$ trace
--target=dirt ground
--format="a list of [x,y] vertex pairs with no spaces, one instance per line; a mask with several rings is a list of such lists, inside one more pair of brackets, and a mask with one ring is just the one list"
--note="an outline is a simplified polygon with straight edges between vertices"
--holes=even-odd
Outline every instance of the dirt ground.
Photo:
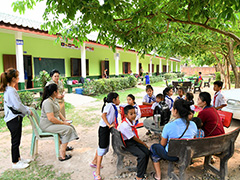
[[[36,159],[40,164],[53,165],[59,172],[72,173],[70,177],[74,180],[88,180],[93,179],[93,174],[94,169],[89,166],[95,154],[97,146],[97,137],[98,123],[95,123],[92,127],[79,125],[76,128],[80,138],[78,141],[72,141],[69,145],[74,147],[74,151],[67,153],[74,155],[70,160],[62,162],[58,161],[55,155],[55,151],[54,142],[50,140],[43,141],[39,141],[38,146],[38,155]],[[87,114],[87,118],[96,117],[100,120],[101,113],[100,110],[102,105],[102,101],[95,100],[92,98],[79,95],[70,95],[66,94],[66,101],[72,103],[76,108],[74,112],[81,118],[86,118],[86,110],[93,107],[96,109]],[[102,165],[105,167],[101,171],[102,177],[107,180],[114,179],[124,179],[122,180],[134,179],[134,173],[129,173],[125,174],[121,177],[116,177],[116,161],[117,157],[113,153],[112,147],[106,156],[104,156]],[[10,135],[8,131],[6,132],[0,133],[0,173],[10,168],[11,168],[10,145]],[[236,180],[240,179],[240,135],[235,144],[235,153],[228,163],[228,175],[230,180]],[[204,172],[203,165],[203,158],[193,159],[194,164],[188,167],[187,172],[187,179],[217,179],[209,173]],[[30,158],[31,134],[31,126],[23,127],[23,133],[21,147],[21,155],[26,158]],[[158,143],[158,138],[155,136],[149,136],[145,135],[146,129],[142,128],[138,130],[141,139],[145,141],[150,146],[154,143]],[[167,161],[161,161],[162,179],[167,179]],[[231,126],[225,129],[226,132],[230,131],[240,126],[240,121],[233,120]],[[145,92],[135,94],[137,104],[141,104],[142,98],[145,94]],[[136,159],[132,156],[124,160],[128,163],[136,164]],[[149,174],[153,171],[153,167],[150,159],[147,173]],[[162,93],[163,88],[154,87],[155,92],[154,94]],[[213,93],[212,89],[208,88],[204,88],[203,91],[207,91]],[[219,161],[217,158],[216,166],[219,167]],[[198,94],[195,94],[195,103],[198,96]],[[144,88],[144,85],[139,87]],[[126,103],[125,101],[120,103]],[[69,118],[71,115],[67,115]],[[153,179],[150,176],[149,179]]]

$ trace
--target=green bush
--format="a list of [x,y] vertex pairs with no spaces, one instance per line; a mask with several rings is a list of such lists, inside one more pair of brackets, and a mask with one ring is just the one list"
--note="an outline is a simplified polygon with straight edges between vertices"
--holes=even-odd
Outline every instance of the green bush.
[[177,78],[177,74],[175,73],[165,73],[164,76],[165,79],[170,79]]
[[34,98],[34,93],[32,92],[24,91],[26,92],[21,92],[20,91],[19,96],[23,104],[27,106],[31,106],[33,102]]
[[[150,76],[150,82],[151,84],[154,83],[158,82],[163,81],[163,77],[161,76]],[[144,84],[146,83],[145,81]]]
[[0,95],[0,110],[3,110],[4,108],[4,99],[3,95]]
[[216,81],[217,81],[221,80],[221,76],[220,72],[215,72],[216,78],[215,76]]
[[185,74],[183,71],[183,73],[179,72],[174,73],[177,75],[177,78],[183,78]]
[[132,76],[128,76],[128,77],[121,78],[117,78],[103,79],[93,80],[89,82],[84,83],[83,87],[84,89],[83,94],[88,95],[97,95],[107,93],[114,91],[120,90],[136,86],[137,82],[137,80],[136,78]]

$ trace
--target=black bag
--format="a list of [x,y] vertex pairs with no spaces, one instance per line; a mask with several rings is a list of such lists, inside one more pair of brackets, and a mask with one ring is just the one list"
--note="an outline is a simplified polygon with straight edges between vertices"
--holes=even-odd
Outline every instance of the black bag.
[[80,77],[79,82],[80,83],[84,84],[84,78],[82,77]]
[[18,114],[16,115],[21,114],[23,114],[21,112],[16,110],[11,107],[8,106],[8,107],[12,112],[14,114]]
[[168,105],[163,101],[161,101],[161,103],[160,101],[156,107],[155,106],[154,112],[154,116],[155,114],[159,114],[161,115],[161,119],[160,126],[162,126],[168,123],[170,119],[171,113],[171,112]]

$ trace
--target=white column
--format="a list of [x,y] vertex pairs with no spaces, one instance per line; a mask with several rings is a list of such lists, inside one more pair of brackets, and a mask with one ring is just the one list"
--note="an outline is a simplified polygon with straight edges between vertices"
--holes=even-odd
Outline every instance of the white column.
[[167,74],[169,72],[169,68],[168,67],[169,67],[169,63],[167,59],[167,66],[166,65],[167,69],[166,67]]
[[81,71],[82,73],[81,74],[83,78],[86,78],[86,56],[85,43],[83,43],[83,45],[81,47]]
[[152,57],[150,57],[150,69],[149,76],[152,76]]
[[119,63],[120,57],[120,53],[117,51],[115,54],[115,75],[118,76],[119,76]]
[[136,56],[136,74],[139,74],[139,57],[137,53]]
[[159,62],[159,73],[162,73],[162,59],[160,59]]
[[171,61],[171,72],[173,72],[173,61]]
[[176,61],[176,72],[178,72],[178,63]]
[[16,42],[15,41],[16,47],[16,59],[17,69],[19,72],[19,83],[25,83],[24,76],[24,68],[23,53],[23,44],[17,45],[17,40],[22,40],[22,32],[16,32],[15,36]]

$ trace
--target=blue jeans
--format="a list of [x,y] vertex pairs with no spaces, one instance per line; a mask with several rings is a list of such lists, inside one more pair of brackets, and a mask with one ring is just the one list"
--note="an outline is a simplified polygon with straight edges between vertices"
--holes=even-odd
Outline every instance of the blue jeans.
[[153,162],[157,162],[161,159],[164,159],[170,161],[178,161],[178,157],[176,157],[168,156],[168,152],[165,149],[161,144],[153,144],[150,149],[151,155],[151,159],[152,157]]

